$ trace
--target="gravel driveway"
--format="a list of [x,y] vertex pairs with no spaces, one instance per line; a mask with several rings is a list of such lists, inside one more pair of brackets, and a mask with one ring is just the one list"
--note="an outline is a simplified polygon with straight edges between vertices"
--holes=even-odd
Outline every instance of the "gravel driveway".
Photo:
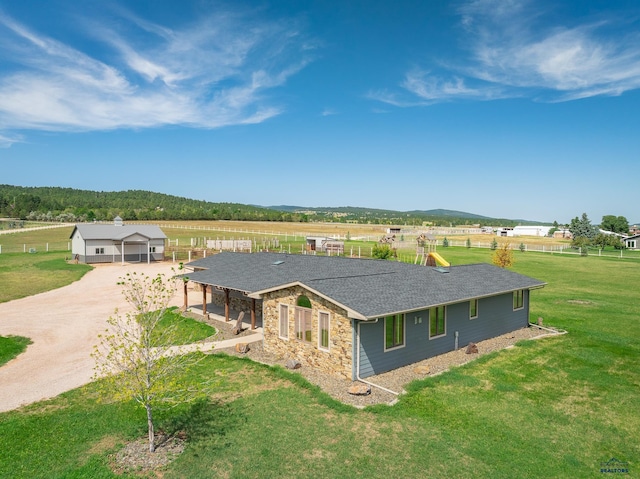
[[[97,266],[80,280],[61,288],[40,294],[0,304],[0,336],[15,335],[29,337],[33,342],[24,353],[0,368],[0,412],[11,410],[30,403],[55,396],[90,382],[93,372],[94,361],[90,356],[99,334],[105,330],[108,317],[113,314],[116,307],[123,313],[131,309],[121,294],[122,287],[117,285],[118,278],[130,272],[146,273],[152,277],[159,273],[172,274],[170,263],[109,264]],[[171,304],[182,305],[182,294],[176,294]],[[23,284],[25,289],[29,289],[29,284]]]

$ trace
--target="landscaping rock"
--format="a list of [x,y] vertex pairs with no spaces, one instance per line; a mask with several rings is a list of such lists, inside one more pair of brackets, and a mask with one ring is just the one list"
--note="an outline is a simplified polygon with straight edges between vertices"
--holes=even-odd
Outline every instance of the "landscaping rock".
[[369,385],[361,383],[354,383],[349,387],[348,392],[349,394],[359,396],[367,396],[371,394],[371,388]]
[[236,352],[243,354],[246,354],[250,349],[249,345],[246,343],[237,343],[235,347]]
[[421,365],[414,368],[414,373],[418,374],[419,375],[427,375],[430,373],[430,369],[429,365]]
[[467,347],[466,350],[466,354],[476,354],[479,352],[476,344],[472,342],[470,342]]
[[302,364],[298,361],[294,359],[290,359],[286,361],[285,366],[288,369],[292,369],[292,370],[301,368]]

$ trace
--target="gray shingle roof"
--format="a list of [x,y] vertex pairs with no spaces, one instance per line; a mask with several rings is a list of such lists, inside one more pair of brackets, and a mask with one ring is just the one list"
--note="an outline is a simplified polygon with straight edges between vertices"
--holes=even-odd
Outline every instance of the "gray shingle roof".
[[235,253],[225,252],[189,263],[187,267],[206,268],[186,275],[194,282],[242,291],[255,296],[294,283],[300,283],[350,310],[357,316],[373,318],[395,313],[427,308],[438,305],[447,304],[523,289],[542,287],[545,283],[527,276],[486,264],[452,266],[444,273],[435,268],[392,261],[306,255],[291,255],[279,253]]
[[83,239],[88,240],[122,240],[135,234],[139,234],[150,239],[166,239],[167,237],[159,227],[154,225],[124,225],[118,226],[106,224],[77,224],[71,234],[72,238],[76,230],[79,231]]

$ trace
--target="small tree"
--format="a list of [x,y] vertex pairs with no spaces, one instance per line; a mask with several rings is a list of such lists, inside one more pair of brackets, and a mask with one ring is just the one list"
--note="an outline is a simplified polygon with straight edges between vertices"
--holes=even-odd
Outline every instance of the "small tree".
[[521,252],[525,252],[526,248],[525,244],[521,242],[520,247],[519,245],[519,249]]
[[444,247],[448,247],[449,246],[449,242],[447,238],[445,237],[443,240],[442,246]]
[[502,268],[507,268],[512,266],[515,262],[513,255],[513,251],[511,250],[511,246],[509,242],[505,242],[497,249],[495,251],[492,258],[493,264]]
[[133,308],[133,312],[122,315],[116,310],[114,315],[107,320],[109,326],[104,335],[99,335],[100,343],[95,347],[92,355],[96,361],[94,379],[100,379],[101,393],[103,397],[117,400],[134,400],[146,409],[149,444],[149,452],[155,452],[155,438],[153,412],[156,407],[162,404],[174,404],[185,401],[198,399],[195,391],[181,384],[181,378],[186,369],[196,363],[198,358],[193,355],[170,354],[169,348],[173,346],[176,328],[174,324],[160,328],[159,324],[169,307],[169,303],[176,289],[173,280],[167,280],[160,274],[154,278],[134,273],[125,275],[118,284],[123,286],[123,294],[126,300]]
[[470,238],[467,238],[466,242],[466,246],[468,249],[471,248],[471,242]]
[[395,256],[395,250],[392,249],[389,244],[382,243],[384,244],[375,244],[372,249],[372,254],[373,258],[380,259],[389,259]]
[[498,243],[495,237],[491,243],[491,250],[495,251],[497,249],[498,245]]

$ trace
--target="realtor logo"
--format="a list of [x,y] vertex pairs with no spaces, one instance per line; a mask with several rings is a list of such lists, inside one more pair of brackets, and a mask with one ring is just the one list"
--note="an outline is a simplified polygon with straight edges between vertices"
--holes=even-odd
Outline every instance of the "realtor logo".
[[621,461],[616,458],[612,458],[606,462],[600,463],[600,472],[607,474],[629,474],[629,470],[628,463]]

